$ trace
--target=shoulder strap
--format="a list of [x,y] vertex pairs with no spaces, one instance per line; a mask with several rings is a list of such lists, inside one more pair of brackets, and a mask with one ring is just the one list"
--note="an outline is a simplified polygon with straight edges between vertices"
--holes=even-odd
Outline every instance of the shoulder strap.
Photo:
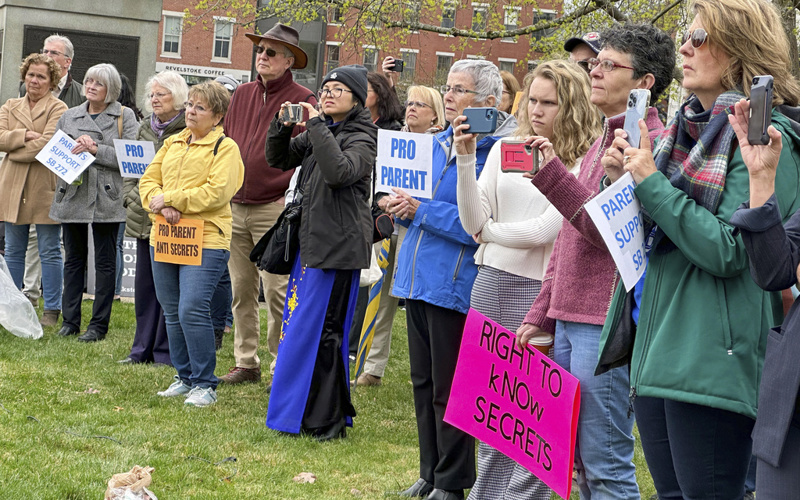
[[123,137],[123,118],[124,112],[126,108],[125,106],[121,106],[121,112],[119,116],[117,121],[119,138],[122,139]]
[[218,139],[216,143],[213,151],[213,155],[216,156],[217,155],[219,146],[226,137],[223,133]]

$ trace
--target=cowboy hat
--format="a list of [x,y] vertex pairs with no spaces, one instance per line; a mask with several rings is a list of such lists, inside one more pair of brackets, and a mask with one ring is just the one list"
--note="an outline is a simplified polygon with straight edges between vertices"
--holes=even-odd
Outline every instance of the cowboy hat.
[[278,23],[263,34],[246,33],[245,36],[258,46],[261,40],[269,40],[280,44],[288,48],[294,56],[295,60],[292,69],[299,69],[305,68],[307,64],[307,54],[299,46],[299,34],[294,28]]

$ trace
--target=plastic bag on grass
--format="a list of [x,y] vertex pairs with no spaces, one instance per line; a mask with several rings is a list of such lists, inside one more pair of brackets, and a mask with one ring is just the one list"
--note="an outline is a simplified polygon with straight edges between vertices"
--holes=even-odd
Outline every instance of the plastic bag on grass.
[[15,285],[6,264],[4,257],[0,254],[0,324],[14,335],[24,338],[38,339],[43,336],[43,331],[38,319],[37,314],[30,301]]
[[151,474],[155,469],[151,467],[141,467],[136,465],[129,472],[116,474],[108,481],[108,487],[105,494],[105,500],[157,500],[156,496],[145,487],[151,484]]

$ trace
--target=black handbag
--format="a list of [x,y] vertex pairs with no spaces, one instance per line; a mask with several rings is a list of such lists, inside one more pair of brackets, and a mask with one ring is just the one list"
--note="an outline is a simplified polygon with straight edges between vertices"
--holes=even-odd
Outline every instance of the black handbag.
[[302,203],[303,193],[301,189],[296,189],[295,197],[279,216],[276,222],[261,238],[250,253],[250,260],[255,263],[259,269],[274,274],[288,275],[291,271],[299,248],[299,237],[302,212]]
[[373,165],[372,186],[372,198],[371,213],[373,224],[372,242],[375,243],[391,236],[394,231],[394,220],[393,216],[384,212],[378,205],[375,196],[375,181],[376,171]]

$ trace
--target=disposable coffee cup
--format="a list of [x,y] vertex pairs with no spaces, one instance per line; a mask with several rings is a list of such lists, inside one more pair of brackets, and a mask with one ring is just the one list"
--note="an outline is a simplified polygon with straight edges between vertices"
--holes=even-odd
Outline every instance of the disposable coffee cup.
[[529,339],[528,344],[529,345],[539,351],[546,356],[552,358],[552,351],[554,339],[554,335],[547,333],[540,333]]

